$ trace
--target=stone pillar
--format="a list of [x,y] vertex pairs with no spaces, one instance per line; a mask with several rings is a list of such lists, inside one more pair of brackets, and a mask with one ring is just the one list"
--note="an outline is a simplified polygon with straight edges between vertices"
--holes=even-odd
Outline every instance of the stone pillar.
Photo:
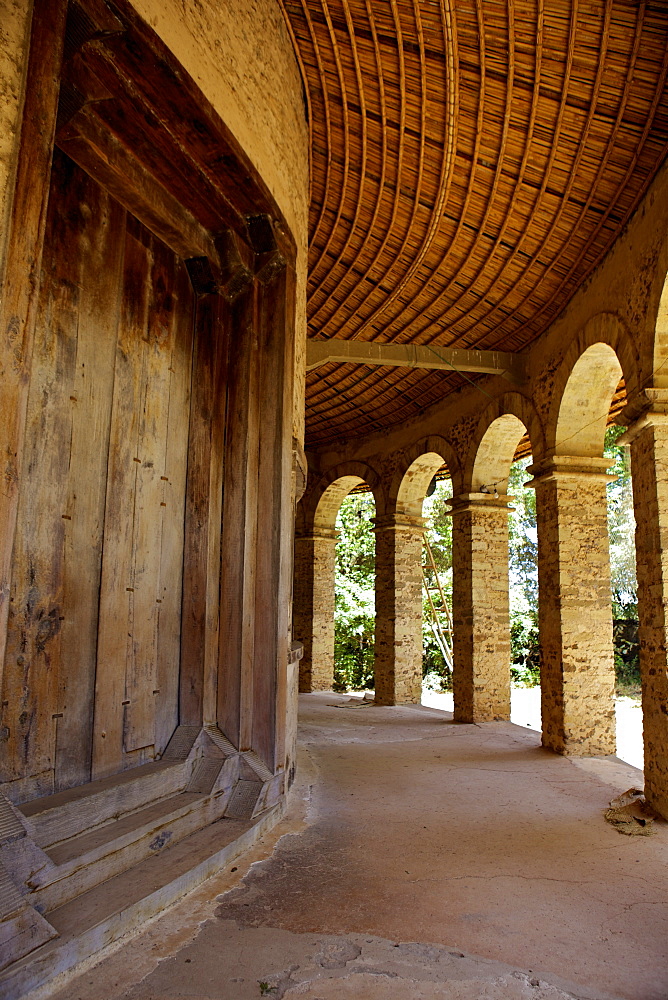
[[375,555],[376,582],[375,587],[376,621],[375,638],[375,701],[382,705],[420,704],[422,683],[422,555],[424,524],[423,518],[402,514],[375,517],[376,550]]
[[609,459],[560,456],[528,469],[535,477],[529,485],[536,489],[538,544],[539,614],[541,669],[542,740],[544,746],[559,753],[573,755],[604,755],[614,753],[616,748],[614,701],[615,681],[613,648],[606,485],[612,478],[605,473]]
[[335,529],[318,528],[312,534],[295,537],[293,617],[293,637],[303,644],[304,654],[300,663],[299,692],[331,690],[333,684],[334,668],[335,553],[335,549],[338,533]]
[[668,414],[647,413],[634,423],[621,441],[631,444],[631,460],[636,529],[636,552],[644,745],[645,794],[652,807],[668,819]]
[[450,501],[453,518],[453,638],[454,666],[453,679],[455,720],[468,723],[510,719],[510,650],[508,560],[508,497],[477,493],[459,495]]

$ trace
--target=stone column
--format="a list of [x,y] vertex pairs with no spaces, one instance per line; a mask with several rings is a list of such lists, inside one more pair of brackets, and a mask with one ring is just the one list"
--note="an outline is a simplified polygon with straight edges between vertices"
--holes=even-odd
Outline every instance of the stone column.
[[645,794],[652,806],[668,819],[668,414],[647,413],[634,423],[621,441],[631,444],[631,460],[636,529],[636,552],[644,745]]
[[338,533],[335,529],[319,528],[311,534],[295,537],[293,632],[294,639],[303,643],[304,654],[300,664],[299,690],[304,693],[332,689],[334,669],[335,549]]
[[605,473],[609,459],[559,456],[528,469],[535,477],[529,485],[536,489],[538,544],[539,616],[541,663],[542,742],[544,746],[559,753],[573,755],[602,755],[614,753],[616,748],[614,701],[615,682],[613,648],[606,485],[612,478]]
[[420,704],[422,683],[422,555],[424,524],[423,518],[402,514],[396,514],[376,518],[374,522],[376,538],[375,566],[376,572],[375,599],[376,611],[375,650],[375,701],[382,705]]
[[453,518],[453,583],[454,717],[456,721],[470,723],[497,720],[508,720],[510,716],[510,654],[508,556],[508,497],[477,493],[459,495],[450,501]]

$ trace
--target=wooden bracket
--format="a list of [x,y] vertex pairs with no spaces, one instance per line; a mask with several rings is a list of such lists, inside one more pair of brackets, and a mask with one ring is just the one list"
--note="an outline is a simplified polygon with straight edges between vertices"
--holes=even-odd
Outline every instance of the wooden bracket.
[[186,267],[193,289],[197,295],[213,294],[218,291],[218,284],[209,258],[205,256],[190,257],[185,260]]
[[274,280],[286,268],[287,260],[280,247],[274,228],[273,220],[267,215],[247,216],[247,225],[251,244],[256,254],[255,269],[256,276],[263,284],[267,284]]
[[255,262],[253,251],[233,230],[228,230],[216,237],[214,242],[220,258],[221,276],[220,292],[230,301],[232,301],[253,283]]

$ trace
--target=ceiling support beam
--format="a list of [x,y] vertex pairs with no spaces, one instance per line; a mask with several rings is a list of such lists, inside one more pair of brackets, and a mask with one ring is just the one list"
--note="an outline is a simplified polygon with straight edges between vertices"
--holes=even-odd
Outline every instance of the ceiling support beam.
[[489,350],[482,350],[366,342],[333,339],[329,340],[311,340],[307,342],[307,372],[328,363],[334,362],[382,366],[406,367],[465,372],[473,372],[503,376],[515,383],[525,380],[524,358],[520,354]]

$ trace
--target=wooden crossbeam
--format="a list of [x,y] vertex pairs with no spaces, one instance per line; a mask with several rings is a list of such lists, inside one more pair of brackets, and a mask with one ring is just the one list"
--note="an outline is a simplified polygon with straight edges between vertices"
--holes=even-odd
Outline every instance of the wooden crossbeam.
[[408,367],[501,375],[513,382],[520,382],[525,378],[524,359],[518,354],[500,351],[362,342],[333,339],[329,340],[310,340],[307,344],[307,372],[330,362],[337,362],[381,366]]

